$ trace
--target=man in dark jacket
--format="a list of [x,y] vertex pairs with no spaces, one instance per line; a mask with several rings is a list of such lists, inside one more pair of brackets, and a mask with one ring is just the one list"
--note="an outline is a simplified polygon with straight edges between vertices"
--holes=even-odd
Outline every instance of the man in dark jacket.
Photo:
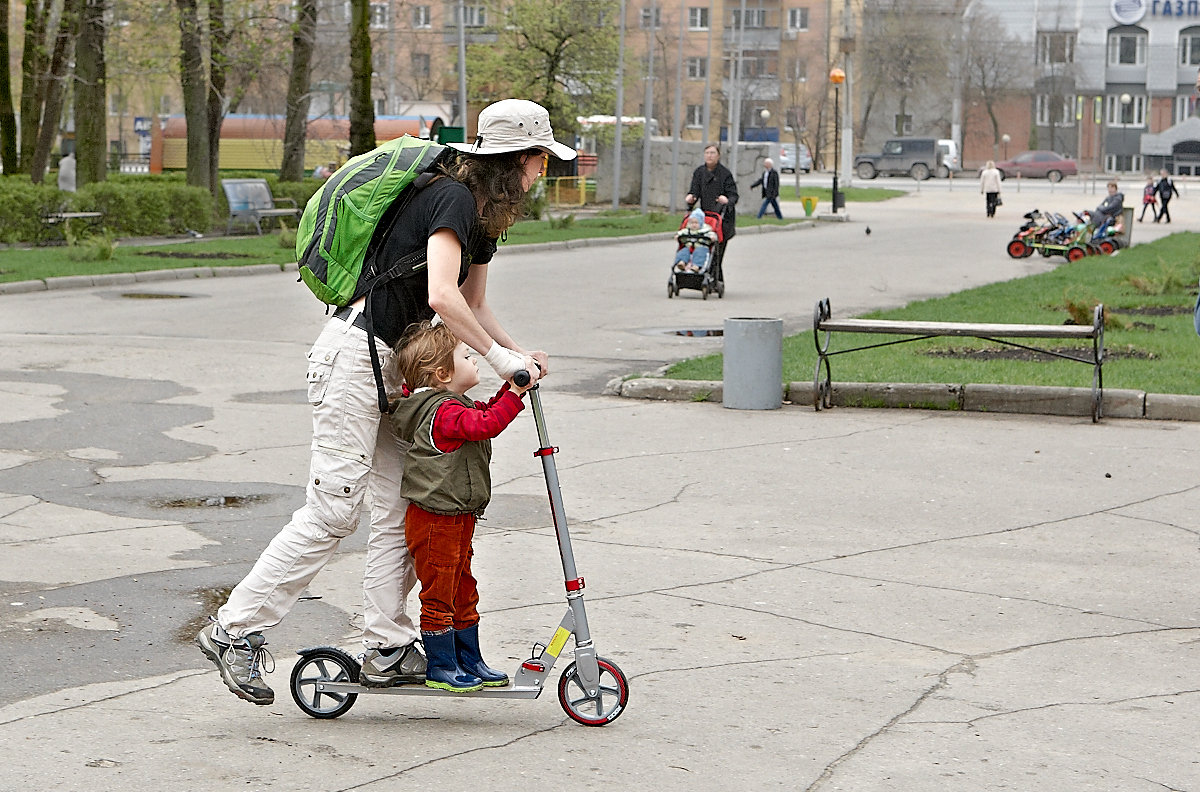
[[1171,218],[1168,209],[1169,203],[1172,197],[1179,195],[1178,191],[1170,177],[1166,169],[1160,169],[1160,178],[1155,186],[1161,205],[1158,215],[1153,222],[1160,222],[1165,216],[1167,224],[1171,222]]
[[736,219],[735,208],[738,198],[737,187],[732,173],[720,163],[720,152],[715,144],[709,144],[704,151],[704,165],[697,167],[693,173],[690,189],[685,201],[690,206],[698,201],[702,210],[706,212],[719,212],[724,206],[724,215],[722,227],[723,238],[726,242],[734,236]]
[[777,219],[783,219],[778,202],[779,190],[779,176],[773,167],[773,162],[769,157],[763,161],[764,170],[761,176],[750,185],[752,189],[760,185],[763,201],[759,211],[757,217],[762,218],[769,205],[772,208]]

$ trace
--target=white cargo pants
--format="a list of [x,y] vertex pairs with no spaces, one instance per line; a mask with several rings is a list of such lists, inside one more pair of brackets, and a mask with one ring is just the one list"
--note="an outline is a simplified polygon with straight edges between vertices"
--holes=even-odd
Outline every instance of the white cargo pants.
[[[405,646],[418,638],[418,631],[406,611],[406,601],[416,581],[404,534],[405,500],[399,496],[404,444],[394,436],[390,421],[380,414],[366,333],[349,322],[331,316],[308,355],[308,395],[313,411],[313,441],[305,503],[262,553],[248,575],[233,590],[226,604],[218,610],[217,621],[234,638],[278,625],[345,538],[356,530],[367,491],[371,496],[371,528],[364,579],[364,645],[368,648]],[[399,391],[390,347],[377,339],[376,345],[388,392]]]

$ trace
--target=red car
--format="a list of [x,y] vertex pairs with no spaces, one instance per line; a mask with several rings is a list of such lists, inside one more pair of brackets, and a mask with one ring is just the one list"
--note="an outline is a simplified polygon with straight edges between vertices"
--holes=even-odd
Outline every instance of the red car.
[[996,167],[1000,170],[1002,179],[1019,174],[1022,178],[1046,178],[1053,182],[1058,182],[1065,176],[1077,175],[1077,166],[1075,160],[1061,156],[1051,151],[1024,151],[1012,159],[996,163]]

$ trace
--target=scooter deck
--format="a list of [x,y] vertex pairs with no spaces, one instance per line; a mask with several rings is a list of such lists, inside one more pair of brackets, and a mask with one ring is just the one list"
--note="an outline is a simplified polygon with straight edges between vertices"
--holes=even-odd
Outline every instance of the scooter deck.
[[540,695],[545,686],[521,686],[509,685],[502,687],[484,687],[478,690],[465,692],[454,692],[442,689],[428,687],[422,684],[399,685],[388,687],[367,687],[356,683],[327,681],[315,683],[315,690],[321,693],[356,694],[377,694],[423,696],[433,696],[534,699]]

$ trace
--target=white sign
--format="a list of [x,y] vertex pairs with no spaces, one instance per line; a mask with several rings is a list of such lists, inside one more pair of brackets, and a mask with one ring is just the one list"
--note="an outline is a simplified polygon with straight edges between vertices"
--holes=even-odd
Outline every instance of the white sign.
[[1110,9],[1112,17],[1117,23],[1124,25],[1134,25],[1141,21],[1145,15],[1149,4],[1149,0],[1111,0]]

